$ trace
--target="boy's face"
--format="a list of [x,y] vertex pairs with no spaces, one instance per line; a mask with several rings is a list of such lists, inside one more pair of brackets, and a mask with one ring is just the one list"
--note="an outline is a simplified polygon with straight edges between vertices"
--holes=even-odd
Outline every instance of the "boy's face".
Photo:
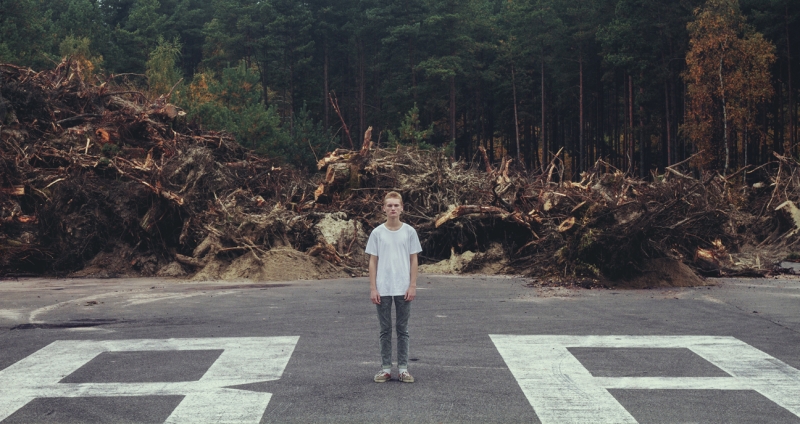
[[384,202],[383,210],[389,218],[394,217],[399,217],[402,211],[403,211],[403,207],[402,203],[399,199],[393,198],[388,198]]

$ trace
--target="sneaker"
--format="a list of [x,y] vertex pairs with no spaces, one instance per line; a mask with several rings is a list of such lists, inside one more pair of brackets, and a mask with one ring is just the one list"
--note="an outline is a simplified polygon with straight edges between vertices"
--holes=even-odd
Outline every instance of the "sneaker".
[[414,379],[408,371],[407,371],[400,373],[398,376],[398,380],[405,383],[413,383]]
[[387,373],[382,370],[381,369],[374,377],[374,382],[379,383],[383,383],[387,381],[391,380],[391,374]]

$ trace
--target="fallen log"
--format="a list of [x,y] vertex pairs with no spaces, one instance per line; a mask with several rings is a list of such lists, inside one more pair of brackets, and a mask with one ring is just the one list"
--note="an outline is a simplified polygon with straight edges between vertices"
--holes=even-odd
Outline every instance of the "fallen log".
[[786,233],[783,237],[787,238],[791,237],[796,234],[800,231],[800,209],[790,200],[788,200],[783,203],[775,208],[776,211],[782,211],[787,220],[793,224],[793,229]]
[[341,257],[333,246],[329,244],[324,242],[320,242],[308,250],[307,254],[310,256],[320,256],[329,262],[339,264],[343,261]]
[[12,186],[14,187],[6,188],[0,188],[0,193],[1,193],[12,196],[24,196],[25,194],[25,186]]
[[438,228],[442,225],[451,220],[468,215],[496,215],[502,218],[510,217],[510,213],[503,209],[497,207],[491,206],[465,205],[460,205],[462,206],[453,207],[447,212],[438,217],[435,222],[435,228]]
[[205,258],[203,259],[199,259],[175,253],[175,259],[180,263],[198,268],[204,267],[208,264],[209,260]]

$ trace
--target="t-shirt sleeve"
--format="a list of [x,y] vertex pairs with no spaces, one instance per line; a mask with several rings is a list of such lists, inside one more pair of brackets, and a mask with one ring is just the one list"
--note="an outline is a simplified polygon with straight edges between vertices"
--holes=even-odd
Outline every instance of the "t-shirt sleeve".
[[411,227],[409,244],[409,254],[413,254],[420,253],[422,250],[418,235],[415,229]]
[[378,256],[377,239],[376,230],[373,230],[370,234],[365,250],[365,253],[370,254],[368,255]]

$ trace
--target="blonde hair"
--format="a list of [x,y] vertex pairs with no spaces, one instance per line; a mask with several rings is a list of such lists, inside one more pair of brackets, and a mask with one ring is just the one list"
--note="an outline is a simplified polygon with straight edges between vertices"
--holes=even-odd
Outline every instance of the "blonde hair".
[[398,199],[402,206],[403,202],[402,195],[399,193],[395,191],[390,191],[385,195],[384,200],[384,205],[388,199]]

